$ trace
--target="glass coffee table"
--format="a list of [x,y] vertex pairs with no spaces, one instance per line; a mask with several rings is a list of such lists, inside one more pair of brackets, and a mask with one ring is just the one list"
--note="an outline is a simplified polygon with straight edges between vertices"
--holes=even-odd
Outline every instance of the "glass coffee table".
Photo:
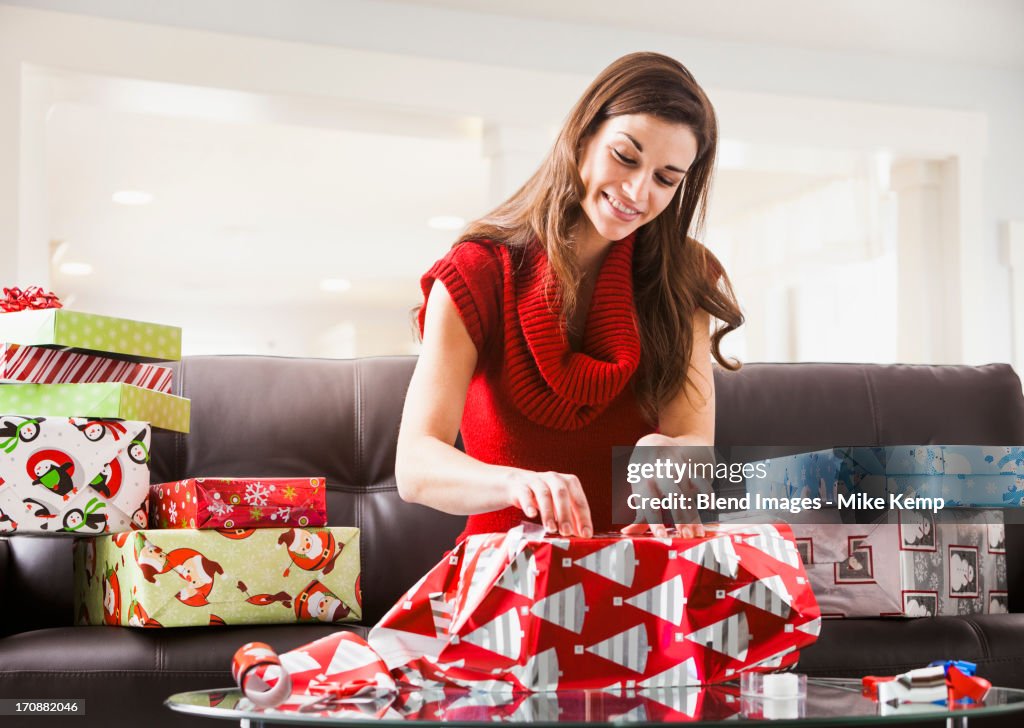
[[709,726],[760,723],[783,726],[859,725],[925,721],[959,727],[967,726],[969,717],[985,717],[1024,710],[1024,690],[993,687],[983,704],[916,704],[882,705],[862,695],[859,679],[808,679],[806,699],[753,699],[740,695],[738,686],[728,684],[699,688],[672,688],[637,691],[613,689],[524,694],[469,693],[465,691],[418,691],[382,698],[343,702],[327,697],[301,697],[272,709],[258,709],[236,689],[197,691],[173,695],[164,703],[172,710],[197,716],[237,720],[248,726],[316,724],[325,725],[372,721],[395,726],[416,723],[456,723],[460,725],[483,726],[503,722],[550,726],[700,722]]

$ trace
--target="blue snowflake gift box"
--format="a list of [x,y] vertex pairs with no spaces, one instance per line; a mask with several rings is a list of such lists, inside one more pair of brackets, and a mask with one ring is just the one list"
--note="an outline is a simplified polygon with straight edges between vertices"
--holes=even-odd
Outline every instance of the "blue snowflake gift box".
[[948,506],[958,506],[987,508],[1020,507],[1024,498],[1024,447],[956,446],[922,446],[918,447],[886,448],[893,451],[887,466],[887,486],[890,493],[929,497],[942,497]]
[[225,529],[297,526],[301,528],[326,525],[326,485],[324,477],[290,478],[247,478],[207,477],[168,482],[151,486],[150,515],[152,525],[161,528],[203,529]]
[[1024,499],[1024,447],[969,446],[957,445],[909,445],[880,447],[839,447],[765,460],[765,477],[747,479],[747,492],[773,497],[821,497],[824,502],[835,504],[838,494],[864,493],[871,497],[895,495],[910,497],[942,497],[946,506],[990,508],[1019,507]]

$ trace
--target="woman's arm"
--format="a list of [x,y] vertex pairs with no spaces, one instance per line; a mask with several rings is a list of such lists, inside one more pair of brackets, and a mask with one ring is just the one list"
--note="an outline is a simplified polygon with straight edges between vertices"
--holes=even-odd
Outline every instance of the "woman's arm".
[[477,350],[444,284],[436,280],[431,289],[426,308],[422,349],[408,389],[398,440],[396,464],[396,479],[402,499],[458,515],[486,513],[511,506],[520,507],[529,518],[539,516],[548,531],[589,537],[593,532],[589,509],[578,478],[570,474],[538,473],[518,468],[485,464],[454,448],[471,379],[477,363]]

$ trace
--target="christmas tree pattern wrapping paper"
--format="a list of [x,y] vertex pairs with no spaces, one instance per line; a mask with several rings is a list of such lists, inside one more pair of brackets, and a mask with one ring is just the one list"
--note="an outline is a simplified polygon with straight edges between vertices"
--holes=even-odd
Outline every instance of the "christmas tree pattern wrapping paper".
[[[279,656],[266,643],[248,643],[236,652],[231,671],[241,690],[195,693],[175,697],[196,705],[257,711],[262,719],[272,723],[276,715],[286,721],[297,713],[304,716],[340,720],[398,720],[480,724],[485,722],[546,723],[594,723],[710,721],[743,717],[762,718],[765,712],[764,700],[741,701],[739,685],[730,684],[708,686],[616,688],[538,692],[515,690],[511,683],[491,683],[485,691],[443,687],[410,689],[397,683],[363,639],[353,632],[339,632]],[[786,715],[778,709],[775,717],[797,717]]]
[[146,422],[81,418],[58,418],[3,415],[0,419],[0,534],[33,534],[81,535],[119,532],[146,526],[148,513],[150,428]]
[[163,361],[176,361],[181,359],[181,328],[125,319],[53,308],[37,310],[25,310],[0,314],[0,341],[26,345],[53,346],[109,355],[130,360],[146,362]]
[[76,540],[74,553],[75,615],[77,624],[146,627],[173,627],[305,622],[350,623],[361,619],[359,530],[348,526],[310,529],[150,530]]
[[53,417],[76,417],[119,418],[146,421],[155,427],[185,433],[189,433],[190,419],[190,400],[122,383],[83,383],[79,384],[12,384],[0,386],[0,411],[32,414]]
[[788,526],[710,527],[701,539],[601,536],[590,539],[547,538],[541,528],[525,524],[504,534],[470,535],[412,587],[370,632],[365,641],[355,635],[332,635],[277,657],[264,645],[241,647],[232,672],[250,697],[277,691],[271,704],[292,695],[312,694],[350,697],[367,691],[387,691],[402,683],[427,689],[461,687],[490,692],[537,692],[583,688],[652,689],[710,684],[733,679],[745,671],[775,671],[795,665],[800,649],[816,641],[822,621]]
[[170,393],[172,384],[172,370],[168,367],[126,361],[98,355],[6,343],[0,343],[0,383],[61,383],[120,382],[164,393]]
[[187,479],[151,485],[151,523],[158,528],[193,528],[208,529],[297,526],[302,527],[327,525],[325,478],[207,478]]

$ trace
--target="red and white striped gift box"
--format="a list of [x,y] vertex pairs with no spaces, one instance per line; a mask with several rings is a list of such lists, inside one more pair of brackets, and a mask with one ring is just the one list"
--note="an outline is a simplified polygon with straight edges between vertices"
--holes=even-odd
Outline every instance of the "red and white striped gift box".
[[42,383],[80,383],[121,382],[164,393],[171,393],[172,371],[167,367],[131,362],[95,355],[41,347],[4,343],[0,343],[0,381],[7,382]]

